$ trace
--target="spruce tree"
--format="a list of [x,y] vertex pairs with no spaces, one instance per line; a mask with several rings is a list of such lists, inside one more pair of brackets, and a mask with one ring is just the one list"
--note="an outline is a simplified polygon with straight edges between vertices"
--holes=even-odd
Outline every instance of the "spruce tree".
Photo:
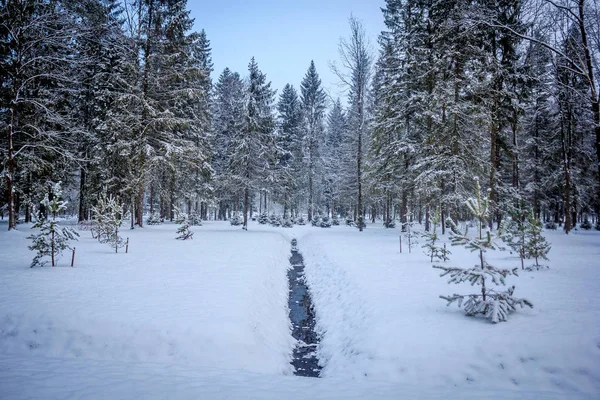
[[211,147],[213,149],[211,163],[213,170],[213,183],[215,190],[215,196],[218,203],[218,219],[225,220],[228,208],[237,211],[235,199],[241,192],[239,186],[235,181],[237,170],[232,168],[230,162],[236,148],[233,144],[242,135],[246,125],[245,114],[245,87],[239,75],[225,68],[221,74],[215,86],[213,109]]
[[524,254],[526,239],[526,233],[528,225],[527,213],[519,208],[510,218],[503,219],[498,233],[500,237],[511,249],[519,254],[522,269],[524,269],[524,264],[525,252]]
[[312,221],[315,210],[315,203],[318,203],[318,198],[321,169],[321,149],[323,145],[324,136],[323,123],[326,100],[325,94],[321,86],[321,82],[313,60],[310,65],[301,83],[301,98],[304,121],[304,147],[306,164],[305,168],[307,175],[308,205],[308,221]]
[[274,92],[271,88],[271,83],[266,81],[266,75],[261,72],[253,57],[249,64],[249,81],[246,93],[247,97],[245,112],[245,126],[232,137],[229,144],[231,151],[228,168],[228,172],[234,185],[243,193],[243,227],[247,230],[248,222],[248,215],[250,211],[251,191],[263,189],[274,181],[274,166],[280,153],[275,137],[275,122],[273,111]]
[[190,229],[190,223],[189,219],[188,214],[182,212],[179,208],[175,208],[174,211],[175,218],[174,222],[180,225],[177,230],[178,235],[175,239],[182,240],[192,239],[194,233]]
[[535,217],[535,213],[531,212],[527,214],[527,227],[525,231],[525,242],[523,248],[523,253],[526,258],[535,258],[535,264],[532,268],[541,269],[543,266],[539,264],[539,259],[548,260],[547,255],[551,248],[550,244],[547,241],[542,234],[543,225],[542,221]]
[[286,218],[293,207],[296,212],[300,188],[303,184],[302,169],[303,158],[302,153],[302,107],[296,91],[292,85],[286,84],[280,96],[277,106],[277,110],[279,115],[278,122],[278,130],[277,141],[281,150],[278,162],[278,197],[283,204],[284,208],[284,218]]
[[123,206],[117,197],[110,195],[102,194],[99,198],[96,206],[91,209],[95,220],[95,224],[94,229],[100,242],[109,244],[110,247],[115,249],[116,254],[119,248],[124,246],[125,242],[119,234],[120,229],[123,223]]
[[425,254],[429,256],[432,263],[434,258],[443,261],[448,261],[449,257],[450,251],[445,248],[445,245],[440,247],[438,243],[440,239],[437,233],[437,227],[440,222],[440,216],[439,209],[436,209],[431,217],[430,223],[433,228],[429,231],[425,231],[422,235],[426,242],[422,247],[426,249]]
[[465,282],[481,286],[481,294],[472,294],[466,295],[454,294],[450,296],[439,296],[449,304],[456,302],[460,308],[464,304],[465,313],[469,316],[481,314],[487,319],[494,323],[505,321],[508,317],[509,312],[516,311],[516,305],[533,307],[532,303],[526,299],[514,298],[513,294],[515,287],[511,286],[506,292],[495,291],[489,284],[504,285],[506,276],[517,275],[517,268],[509,269],[499,269],[488,263],[485,256],[486,252],[497,249],[492,232],[486,229],[488,218],[491,211],[489,195],[485,197],[481,192],[477,177],[475,183],[476,190],[474,198],[469,198],[466,202],[466,206],[477,220],[477,231],[475,236],[468,236],[468,225],[462,233],[453,221],[449,221],[452,232],[451,237],[452,245],[461,245],[473,252],[478,252],[479,264],[467,269],[437,265],[433,267],[442,270],[441,277],[449,275],[448,283],[459,284]]
[[30,267],[43,266],[50,262],[52,267],[56,266],[56,262],[64,250],[71,249],[70,242],[77,239],[79,235],[76,231],[69,227],[59,227],[56,218],[59,213],[66,209],[67,203],[61,199],[62,195],[61,182],[52,185],[49,196],[48,192],[40,203],[44,211],[40,213],[40,217],[32,227],[32,229],[38,229],[41,231],[28,237],[32,242],[28,249],[37,252]]
[[18,197],[21,192],[32,198],[34,193],[44,190],[45,182],[66,179],[75,159],[75,134],[79,133],[74,112],[69,103],[71,93],[76,91],[77,76],[74,67],[79,61],[79,55],[74,48],[80,37],[75,16],[66,6],[64,1],[4,1],[0,3],[0,90],[0,130],[6,133],[2,135],[2,160],[8,219],[8,231],[16,228],[18,213]]

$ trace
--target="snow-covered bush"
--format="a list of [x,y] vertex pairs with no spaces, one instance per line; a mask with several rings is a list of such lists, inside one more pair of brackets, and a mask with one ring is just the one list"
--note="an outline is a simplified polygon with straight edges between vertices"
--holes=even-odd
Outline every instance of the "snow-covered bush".
[[425,240],[425,244],[421,247],[425,249],[425,254],[429,256],[432,263],[434,258],[443,261],[448,261],[449,257],[450,251],[445,248],[445,246],[439,246],[438,242],[439,238],[437,234],[437,226],[440,221],[440,214],[437,208],[430,219],[432,229],[431,232],[424,232],[421,237]]
[[306,222],[302,215],[296,220],[296,224],[299,225],[305,225],[306,223]]
[[588,218],[586,217],[582,223],[580,224],[580,228],[586,230],[590,230],[592,229],[592,225]]
[[509,313],[516,310],[517,305],[521,307],[533,307],[532,303],[526,299],[513,297],[515,286],[510,286],[507,291],[497,291],[490,287],[490,284],[499,285],[505,285],[505,278],[510,275],[517,275],[518,268],[508,269],[499,269],[488,263],[485,257],[485,253],[490,250],[496,250],[498,246],[493,242],[494,236],[489,230],[484,230],[489,212],[489,197],[482,197],[478,180],[476,178],[476,197],[467,200],[466,204],[471,213],[477,218],[477,234],[472,237],[468,235],[468,226],[463,233],[450,218],[451,237],[452,245],[461,245],[470,250],[478,253],[479,264],[467,269],[455,267],[449,267],[437,265],[433,267],[442,270],[441,276],[450,276],[448,283],[459,283],[467,282],[481,287],[481,294],[470,294],[466,295],[456,294],[439,297],[447,301],[448,305],[456,302],[460,308],[463,304],[466,315],[473,316],[481,314],[493,323],[504,321],[508,318]]
[[176,231],[177,235],[176,239],[183,240],[192,239],[194,233],[190,229],[191,224],[190,223],[188,215],[177,208],[173,209],[175,217],[174,222],[180,225]]
[[45,209],[47,214],[40,217],[31,229],[40,229],[39,233],[30,235],[28,238],[32,240],[32,243],[28,249],[37,252],[30,267],[43,266],[51,262],[52,267],[56,266],[56,261],[65,249],[71,249],[70,242],[77,239],[79,235],[75,230],[69,227],[59,227],[56,218],[57,214],[61,211],[66,209],[67,202],[61,200],[62,191],[60,182],[52,186],[51,190],[52,200],[49,199],[48,193],[40,203]]
[[281,216],[277,216],[274,214],[273,213],[270,217],[269,222],[271,226],[277,227],[281,226],[282,222],[282,220]]
[[78,230],[83,231],[91,231],[94,227],[94,221],[92,220],[83,220],[85,221],[80,221],[78,224]]
[[394,228],[396,227],[396,223],[394,219],[389,218],[385,220],[383,224],[385,228]]
[[341,225],[340,224],[340,222],[337,216],[333,216],[332,221],[332,225],[337,226]]
[[202,219],[200,213],[196,212],[195,212],[188,214],[188,221],[191,226],[202,226]]
[[311,222],[311,225],[315,227],[319,227],[321,222],[321,218],[318,216],[314,216]]
[[230,219],[230,224],[236,226],[242,225],[243,221],[241,217],[237,214],[234,214]]
[[269,223],[269,218],[266,212],[263,212],[258,218],[259,225],[260,224],[264,224],[262,225]]
[[94,229],[97,236],[95,237],[102,243],[107,243],[118,252],[118,248],[122,247],[126,244],[123,239],[119,234],[119,230],[123,223],[122,214],[122,205],[119,201],[111,195],[107,197],[105,193],[99,197],[97,205],[91,209],[95,220],[95,224]]
[[348,215],[345,220],[346,225],[348,226],[352,226],[356,225],[354,223],[354,219],[349,215]]
[[146,223],[148,225],[158,225],[163,223],[164,222],[159,213],[157,212],[153,212],[148,218],[147,216]]
[[330,218],[326,216],[322,218],[321,217],[320,225],[318,225],[322,228],[330,228],[332,225],[331,220],[329,219]]
[[555,222],[553,221],[547,221],[545,224],[545,228],[551,230],[557,230],[557,226]]
[[288,218],[283,219],[281,225],[282,227],[289,228],[293,227],[294,223],[293,225],[292,219],[288,217]]

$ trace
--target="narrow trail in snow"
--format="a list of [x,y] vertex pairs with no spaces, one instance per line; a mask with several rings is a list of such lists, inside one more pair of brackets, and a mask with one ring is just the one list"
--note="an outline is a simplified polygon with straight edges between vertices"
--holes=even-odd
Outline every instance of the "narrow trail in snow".
[[290,290],[289,297],[289,313],[293,328],[292,335],[298,342],[293,354],[293,359],[291,363],[295,368],[295,375],[309,377],[319,377],[321,368],[318,364],[318,359],[316,355],[316,349],[318,342],[318,337],[315,331],[315,316],[311,301],[310,295],[305,281],[304,272],[303,256],[298,252],[297,243],[297,239],[292,239],[292,254],[290,258],[290,263],[292,267],[288,271],[289,286]]

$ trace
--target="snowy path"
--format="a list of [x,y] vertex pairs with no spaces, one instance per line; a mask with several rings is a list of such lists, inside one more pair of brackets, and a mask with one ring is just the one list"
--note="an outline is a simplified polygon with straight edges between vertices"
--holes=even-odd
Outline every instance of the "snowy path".
[[[538,272],[523,272],[520,278],[511,279],[506,283],[517,285],[517,295],[530,298],[535,304],[534,310],[519,310],[505,323],[493,325],[482,320],[465,317],[460,309],[447,306],[437,295],[473,291],[471,287],[449,286],[432,267],[420,248],[407,255],[407,249],[400,255],[398,241],[399,230],[388,230],[372,227],[361,233],[349,227],[308,231],[302,241],[307,277],[317,314],[317,330],[323,333],[318,355],[324,364],[322,376],[347,379],[378,379],[409,384],[525,390],[542,390],[600,395],[600,308],[594,303],[600,284],[600,272],[597,261],[600,257],[599,234],[594,232],[565,236],[554,232],[548,234],[555,247],[550,255],[552,269]],[[453,247],[451,262],[464,266],[475,262],[472,254]],[[519,265],[518,259],[503,252],[499,265]]]
[[319,362],[316,352],[319,338],[315,330],[316,320],[311,298],[305,279],[303,258],[297,246],[297,239],[292,239],[292,254],[290,258],[291,267],[288,271],[288,275],[290,291],[289,298],[290,319],[292,324],[292,335],[299,342],[294,350],[293,355],[292,364],[295,368],[295,375],[309,377],[319,377],[320,371]]

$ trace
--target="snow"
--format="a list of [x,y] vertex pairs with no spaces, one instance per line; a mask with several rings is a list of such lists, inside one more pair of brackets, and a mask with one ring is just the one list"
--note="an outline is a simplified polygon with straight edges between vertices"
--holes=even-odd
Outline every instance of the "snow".
[[[323,337],[319,350],[323,358],[323,376],[347,379],[365,379],[374,378],[406,384],[475,387],[559,391],[600,395],[600,309],[595,302],[595,295],[600,287],[600,273],[597,262],[600,255],[599,234],[594,232],[566,236],[561,233],[547,233],[553,246],[550,256],[551,269],[532,272],[520,271],[520,277],[507,278],[507,285],[516,285],[516,296],[531,299],[535,308],[519,310],[504,323],[492,324],[480,318],[469,318],[455,306],[448,307],[437,295],[477,292],[471,285],[448,285],[418,247],[410,255],[405,242],[402,255],[399,251],[399,231],[371,227],[361,233],[351,229],[313,231],[298,243],[307,264],[305,270],[316,309],[318,327]],[[477,254],[452,246],[449,265],[468,267],[477,263]],[[490,254],[489,261],[500,267],[520,266],[519,258],[506,252],[494,256]]]
[[[384,229],[372,224],[362,233],[345,225],[325,229],[306,226],[275,228],[252,223],[248,232],[223,222],[207,222],[196,228],[193,240],[175,241],[177,225],[167,224],[122,232],[130,238],[130,254],[117,253],[84,231],[76,245],[75,268],[69,268],[70,254],[59,260],[57,268],[28,268],[34,253],[27,250],[29,230],[24,224],[9,233],[0,225],[0,398],[188,398],[325,399],[329,398],[436,399],[454,398],[477,399],[591,399],[600,397],[600,310],[595,301],[600,284],[598,232],[581,232],[566,236],[559,232],[545,232],[552,245],[549,270],[522,272],[506,281],[516,285],[516,296],[529,298],[535,306],[512,314],[507,322],[493,325],[481,318],[468,318],[455,306],[448,307],[438,296],[477,290],[468,286],[448,285],[420,248],[399,254],[398,244],[399,229]],[[293,377],[290,362],[294,341],[291,336],[287,304],[290,239],[297,237],[317,315],[317,328],[323,337],[318,350],[323,367],[322,379]],[[476,254],[454,247],[448,265],[466,266],[476,263]],[[519,258],[506,252],[489,259],[498,266],[520,266]]]
[[70,257],[63,257],[56,268],[28,268],[33,254],[26,250],[27,228],[0,236],[7,263],[3,265],[0,292],[0,354],[35,355],[130,361],[176,363],[275,374],[292,373],[288,360],[294,342],[290,334],[287,307],[287,279],[285,275],[289,246],[279,235],[264,233],[245,236],[243,231],[224,231],[201,227],[196,228],[197,236],[193,240],[175,241],[177,226],[170,224],[124,232],[130,236],[129,254],[117,253],[106,244],[99,244],[85,231],[77,244],[75,268],[69,267]]

